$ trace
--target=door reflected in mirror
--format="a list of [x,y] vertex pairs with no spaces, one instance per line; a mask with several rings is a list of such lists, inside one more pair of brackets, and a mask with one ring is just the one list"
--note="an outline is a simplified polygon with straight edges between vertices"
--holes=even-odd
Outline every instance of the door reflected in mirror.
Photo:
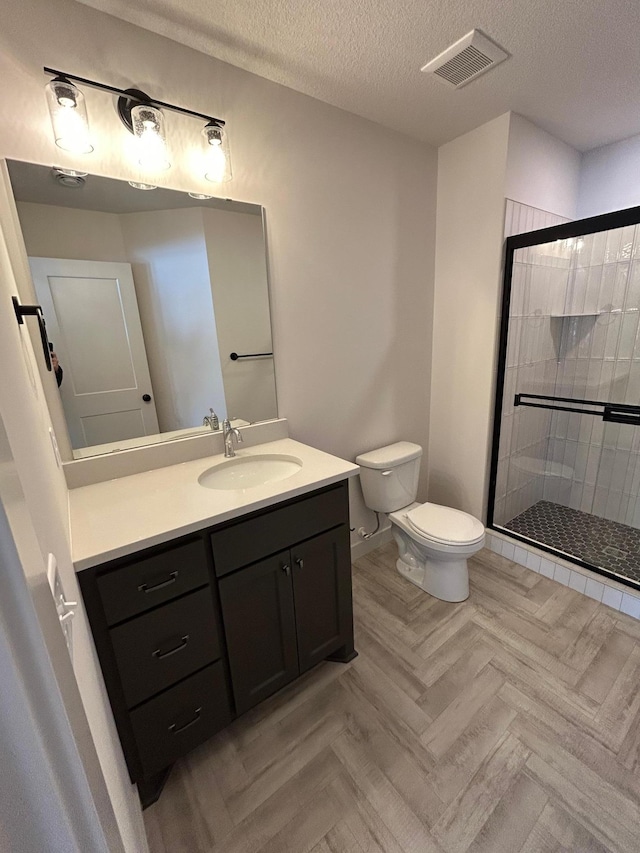
[[194,200],[185,193],[163,189],[143,193],[123,181],[88,175],[78,184],[66,187],[49,167],[7,161],[37,299],[43,307],[49,336],[59,363],[58,384],[74,458],[169,440],[211,430],[203,419],[215,411],[220,426],[225,416],[245,424],[277,417],[263,209],[259,206],[219,199]]

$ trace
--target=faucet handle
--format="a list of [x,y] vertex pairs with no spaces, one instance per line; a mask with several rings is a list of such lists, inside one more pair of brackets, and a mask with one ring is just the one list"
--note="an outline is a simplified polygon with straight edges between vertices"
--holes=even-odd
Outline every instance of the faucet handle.
[[231,427],[230,422],[228,418],[223,419],[223,430],[227,431],[231,429]]

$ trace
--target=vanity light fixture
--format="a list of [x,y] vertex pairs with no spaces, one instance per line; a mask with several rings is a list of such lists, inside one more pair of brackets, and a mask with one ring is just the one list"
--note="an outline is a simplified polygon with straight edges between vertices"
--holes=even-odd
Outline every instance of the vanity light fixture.
[[84,96],[80,90],[75,86],[67,76],[55,72],[56,76],[46,87],[46,93],[50,116],[56,145],[62,149],[76,154],[89,153],[94,150],[90,140],[88,120]]
[[188,195],[192,198],[198,200],[208,200],[212,198],[213,198],[213,196],[205,194],[193,192],[189,192]]
[[[122,89],[46,67],[43,71],[54,78],[47,86],[47,95],[56,144],[65,149],[77,153],[88,153],[94,150],[89,141],[88,123],[83,95],[76,83],[92,87],[118,96],[117,109],[119,117],[127,128],[136,138],[138,163],[146,170],[157,172],[170,168],[164,122],[163,110],[168,110],[205,121],[203,132],[206,141],[206,157],[205,176],[207,180],[218,182],[228,181],[232,178],[228,136],[223,120],[155,99],[138,89]],[[129,182],[141,189],[156,188],[149,184]]]
[[222,123],[214,119],[207,123],[203,131],[203,135],[206,141],[205,168],[205,178],[209,181],[218,183],[230,180],[232,176],[230,156],[227,134]]
[[144,169],[150,171],[164,171],[171,167],[168,158],[164,125],[164,118],[161,110],[149,104],[138,104],[131,109],[131,115],[133,127],[133,132],[137,140],[138,156],[138,163]]

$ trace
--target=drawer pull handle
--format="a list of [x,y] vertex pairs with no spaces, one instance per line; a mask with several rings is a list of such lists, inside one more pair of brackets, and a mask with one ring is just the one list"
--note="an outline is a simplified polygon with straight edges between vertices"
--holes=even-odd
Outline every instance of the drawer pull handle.
[[174,583],[176,580],[178,575],[178,571],[172,571],[168,579],[166,580],[150,586],[145,583],[138,586],[138,591],[141,592],[148,593],[156,591]]
[[284,564],[281,566],[281,570],[288,576],[290,576],[291,569],[289,564]]
[[170,725],[168,729],[172,734],[177,734],[189,728],[198,722],[199,722],[202,709],[201,706],[195,710],[195,717],[185,724],[179,727],[177,727],[175,723]]
[[304,561],[302,558],[296,557],[295,559],[294,557],[294,561],[299,568],[299,569],[303,569],[304,567]]
[[181,641],[178,645],[167,651],[163,653],[159,648],[152,652],[152,656],[156,657],[159,660],[166,658],[176,653],[185,648],[189,640],[189,634],[182,636]]

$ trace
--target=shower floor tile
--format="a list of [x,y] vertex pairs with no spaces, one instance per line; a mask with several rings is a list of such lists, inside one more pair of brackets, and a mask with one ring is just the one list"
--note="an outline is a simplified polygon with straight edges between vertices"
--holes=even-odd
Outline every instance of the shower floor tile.
[[505,524],[505,528],[533,540],[578,558],[593,565],[607,569],[625,578],[640,582],[640,530],[581,511],[573,509],[548,501],[540,501]]

